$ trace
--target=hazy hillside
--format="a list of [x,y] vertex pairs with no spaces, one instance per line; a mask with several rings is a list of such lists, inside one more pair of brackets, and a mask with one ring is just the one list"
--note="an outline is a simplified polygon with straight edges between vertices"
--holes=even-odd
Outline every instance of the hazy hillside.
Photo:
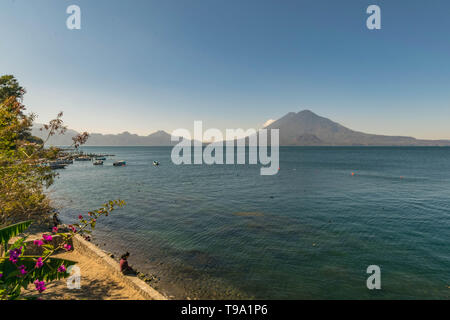
[[[118,134],[106,134],[106,135],[95,133],[91,133],[86,146],[168,146],[176,144],[171,141],[171,135],[163,131],[158,131],[147,136],[141,136],[127,132],[125,132]],[[49,139],[48,145],[61,146],[72,145],[72,137],[78,134],[78,132],[69,129],[64,135],[54,136]],[[32,134],[38,137],[45,139],[47,136],[47,132],[38,130],[43,126],[38,124],[32,129]]]
[[[48,145],[61,146],[65,146],[70,145],[73,143],[72,138],[73,137],[78,134],[78,132],[74,130],[68,129],[65,134],[66,135],[57,135],[50,137],[50,138],[47,143]],[[39,130],[44,126],[41,124],[34,124],[33,128],[32,129],[32,135],[36,136],[44,140],[47,138],[48,134],[49,133],[45,130]]]

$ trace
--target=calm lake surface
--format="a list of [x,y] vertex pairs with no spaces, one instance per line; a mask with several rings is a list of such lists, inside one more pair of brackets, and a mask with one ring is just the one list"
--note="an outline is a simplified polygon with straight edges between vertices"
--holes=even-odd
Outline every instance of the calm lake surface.
[[[64,222],[73,222],[77,216],[102,205],[105,201],[120,198],[127,202],[126,207],[100,219],[93,237],[100,247],[117,255],[126,251],[131,253],[130,263],[140,270],[160,277],[154,284],[158,290],[179,298],[345,299],[385,299],[450,298],[450,148],[406,147],[286,147],[280,149],[280,170],[276,176],[260,176],[260,165],[173,165],[170,158],[171,147],[83,147],[84,152],[116,154],[100,166],[93,166],[91,162],[76,162],[60,172],[60,176],[50,190],[51,197],[60,209]],[[368,290],[366,285],[368,265],[380,265],[382,290]],[[127,167],[112,167],[114,160],[127,160]],[[153,159],[161,162],[159,168],[152,165]]]

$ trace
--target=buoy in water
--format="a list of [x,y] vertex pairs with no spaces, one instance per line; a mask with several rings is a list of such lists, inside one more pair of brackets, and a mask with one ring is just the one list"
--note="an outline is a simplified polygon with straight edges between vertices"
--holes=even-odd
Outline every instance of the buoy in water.
[[353,176],[356,174],[353,172],[350,174]]

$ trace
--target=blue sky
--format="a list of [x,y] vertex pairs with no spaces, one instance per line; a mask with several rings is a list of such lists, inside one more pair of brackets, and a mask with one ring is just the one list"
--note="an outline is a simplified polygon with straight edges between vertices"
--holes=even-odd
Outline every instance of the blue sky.
[[[374,1],[356,0],[335,1],[191,0],[134,0],[128,1],[90,0],[1,0],[0,5],[0,74],[15,74],[28,91],[25,102],[29,110],[38,114],[40,123],[49,120],[60,110],[64,110],[66,123],[73,129],[105,133],[131,132],[145,135],[160,129],[170,131],[180,127],[192,129],[194,120],[204,120],[204,128],[258,128],[269,119],[276,119],[288,112],[308,109],[356,130],[372,133],[415,136],[421,138],[450,138],[450,2],[445,0]],[[66,25],[66,8],[72,4],[80,5],[82,15],[82,30],[67,30]],[[366,9],[371,3],[381,6],[382,30],[366,29]]]

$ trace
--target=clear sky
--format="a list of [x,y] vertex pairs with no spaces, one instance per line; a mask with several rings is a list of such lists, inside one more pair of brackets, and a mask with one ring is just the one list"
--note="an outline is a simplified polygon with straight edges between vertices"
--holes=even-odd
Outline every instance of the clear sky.
[[[414,136],[420,138],[450,138],[450,0],[391,0],[387,1],[343,0],[275,1],[253,0],[120,0],[0,0],[0,74],[14,74],[28,91],[25,102],[29,110],[39,114],[38,122],[47,121],[62,109],[67,124],[73,129],[105,133],[131,132],[145,135],[160,129],[170,132],[181,127],[192,130],[194,120],[204,120],[204,127],[229,128],[257,128],[270,119],[276,119],[288,112],[309,109],[353,129],[371,133]],[[366,9],[371,3],[381,6],[382,30],[366,29]],[[66,9],[71,3],[81,7],[81,30],[67,30],[66,25]]]

